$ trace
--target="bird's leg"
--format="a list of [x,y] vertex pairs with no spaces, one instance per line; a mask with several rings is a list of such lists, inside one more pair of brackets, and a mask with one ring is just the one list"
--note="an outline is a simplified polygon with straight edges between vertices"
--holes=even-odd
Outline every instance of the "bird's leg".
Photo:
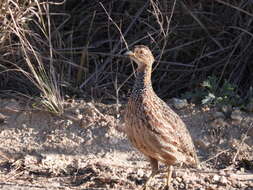
[[148,178],[144,185],[141,189],[142,190],[147,190],[147,188],[150,182],[153,178],[158,172],[158,162],[157,160],[150,157],[149,156],[151,166],[152,168],[152,172]]
[[169,190],[170,189],[171,177],[172,179],[173,166],[170,165],[168,168],[167,176],[166,183],[166,188],[164,188]]

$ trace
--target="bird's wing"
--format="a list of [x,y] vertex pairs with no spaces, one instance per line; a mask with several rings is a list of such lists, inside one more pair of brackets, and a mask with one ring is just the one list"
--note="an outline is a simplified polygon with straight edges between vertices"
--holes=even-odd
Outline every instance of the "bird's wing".
[[185,124],[179,116],[162,100],[158,97],[157,97],[151,101],[145,103],[149,104],[149,109],[145,112],[148,114],[145,114],[147,118],[146,118],[149,124],[149,127],[151,132],[157,134],[161,140],[162,142],[163,140],[165,145],[167,140],[169,144],[173,144],[175,148],[176,146],[177,151],[192,158],[193,159],[197,162],[197,158],[195,148],[192,141],[190,134]]

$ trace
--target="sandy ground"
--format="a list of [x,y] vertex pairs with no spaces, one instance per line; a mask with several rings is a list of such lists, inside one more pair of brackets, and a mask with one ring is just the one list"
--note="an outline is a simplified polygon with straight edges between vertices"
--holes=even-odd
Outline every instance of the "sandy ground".
[[[124,133],[124,121],[115,118],[118,113],[122,117],[124,106],[118,105],[119,113],[116,112],[117,105],[108,105],[77,100],[65,103],[66,111],[63,116],[56,116],[46,112],[35,110],[31,105],[14,99],[0,99],[0,189],[30,189],[34,190],[41,189],[118,189],[139,189],[144,183],[150,173],[150,166],[146,159],[130,145]],[[194,189],[204,190],[243,189],[248,190],[253,189],[253,128],[251,124],[253,120],[253,115],[240,112],[233,112],[227,115],[220,115],[216,108],[200,108],[193,105],[189,105],[182,110],[175,110],[186,123],[194,140],[202,166],[200,171],[184,168],[176,168],[173,174],[172,189]],[[161,164],[161,171],[152,182],[150,189],[164,189],[165,179],[165,167]]]

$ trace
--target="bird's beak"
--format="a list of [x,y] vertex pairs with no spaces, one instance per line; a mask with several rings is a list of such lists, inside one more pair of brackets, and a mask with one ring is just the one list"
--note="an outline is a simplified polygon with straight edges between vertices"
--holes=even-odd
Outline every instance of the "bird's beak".
[[124,53],[125,56],[130,57],[134,57],[134,53],[132,51],[128,51]]

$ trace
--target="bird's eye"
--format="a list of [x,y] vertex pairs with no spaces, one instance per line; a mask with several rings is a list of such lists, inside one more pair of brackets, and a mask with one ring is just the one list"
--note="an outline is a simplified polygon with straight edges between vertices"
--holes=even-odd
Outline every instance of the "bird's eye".
[[142,55],[144,53],[143,50],[139,50],[139,54]]

